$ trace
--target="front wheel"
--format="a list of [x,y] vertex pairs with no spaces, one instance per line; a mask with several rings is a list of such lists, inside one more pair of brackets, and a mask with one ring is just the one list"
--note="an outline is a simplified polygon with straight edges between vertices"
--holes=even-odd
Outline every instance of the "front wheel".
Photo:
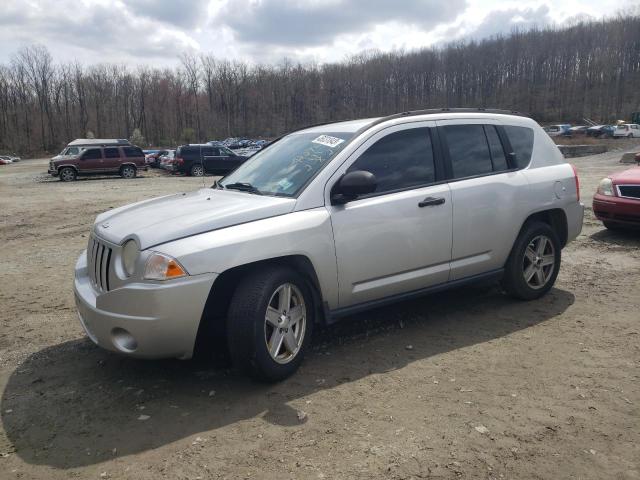
[[524,300],[533,300],[541,297],[552,288],[558,275],[561,261],[561,247],[556,233],[548,224],[540,222],[533,222],[526,225],[516,240],[505,266],[505,271],[502,284],[507,293],[513,297]]
[[227,318],[228,346],[233,364],[259,380],[273,382],[282,380],[293,374],[301,364],[305,351],[310,343],[314,322],[313,298],[307,282],[297,272],[285,267],[271,267],[249,275],[242,280],[232,298]]
[[59,177],[61,181],[66,182],[75,181],[77,177],[77,174],[74,168],[68,167],[63,167],[59,172]]

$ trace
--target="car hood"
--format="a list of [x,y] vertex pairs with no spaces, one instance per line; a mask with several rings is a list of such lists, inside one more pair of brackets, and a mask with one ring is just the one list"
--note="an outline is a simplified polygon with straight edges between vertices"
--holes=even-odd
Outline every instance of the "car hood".
[[636,167],[629,169],[609,176],[615,184],[640,184],[640,167]]
[[94,229],[97,235],[111,243],[120,244],[128,238],[136,238],[142,250],[174,240],[217,229],[285,214],[291,212],[295,205],[295,199],[257,195],[244,192],[205,188],[189,193],[180,193],[143,201],[117,208],[101,214],[96,219]]

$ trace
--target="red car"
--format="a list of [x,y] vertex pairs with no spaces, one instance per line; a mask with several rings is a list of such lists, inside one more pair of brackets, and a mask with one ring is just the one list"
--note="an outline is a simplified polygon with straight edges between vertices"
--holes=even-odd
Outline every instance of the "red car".
[[605,227],[612,229],[636,226],[640,227],[640,167],[634,167],[622,172],[610,175],[601,181],[593,200],[593,210],[596,217],[604,223]]

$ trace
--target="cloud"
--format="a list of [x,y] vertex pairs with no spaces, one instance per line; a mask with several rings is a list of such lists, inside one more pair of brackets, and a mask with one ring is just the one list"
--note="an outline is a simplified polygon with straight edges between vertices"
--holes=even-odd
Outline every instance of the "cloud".
[[214,19],[214,24],[224,23],[234,31],[236,39],[241,42],[265,45],[286,46],[313,46],[332,42],[337,36],[362,32],[381,24],[398,23],[429,29],[440,23],[452,20],[466,8],[467,0],[404,0],[400,5],[396,2],[384,0],[328,0],[323,2],[310,0],[305,1],[275,0],[235,0],[229,2],[219,10]]
[[179,26],[185,28],[193,28],[200,23],[204,23],[206,19],[208,0],[127,0],[124,4],[133,14],[162,22],[171,25]]
[[550,9],[545,3],[536,8],[520,8],[500,9],[489,12],[479,24],[475,25],[464,24],[456,27],[452,27],[445,37],[468,40],[479,40],[502,34],[505,35],[510,33],[515,30],[525,31],[535,27],[541,28],[553,24],[553,20]]

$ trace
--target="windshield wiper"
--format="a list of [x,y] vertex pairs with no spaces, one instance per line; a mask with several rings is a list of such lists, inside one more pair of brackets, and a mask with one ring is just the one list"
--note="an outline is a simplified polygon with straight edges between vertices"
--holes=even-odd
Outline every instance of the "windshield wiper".
[[223,186],[223,188],[229,189],[233,189],[246,192],[262,195],[262,192],[248,182],[234,182],[236,183],[231,183]]

